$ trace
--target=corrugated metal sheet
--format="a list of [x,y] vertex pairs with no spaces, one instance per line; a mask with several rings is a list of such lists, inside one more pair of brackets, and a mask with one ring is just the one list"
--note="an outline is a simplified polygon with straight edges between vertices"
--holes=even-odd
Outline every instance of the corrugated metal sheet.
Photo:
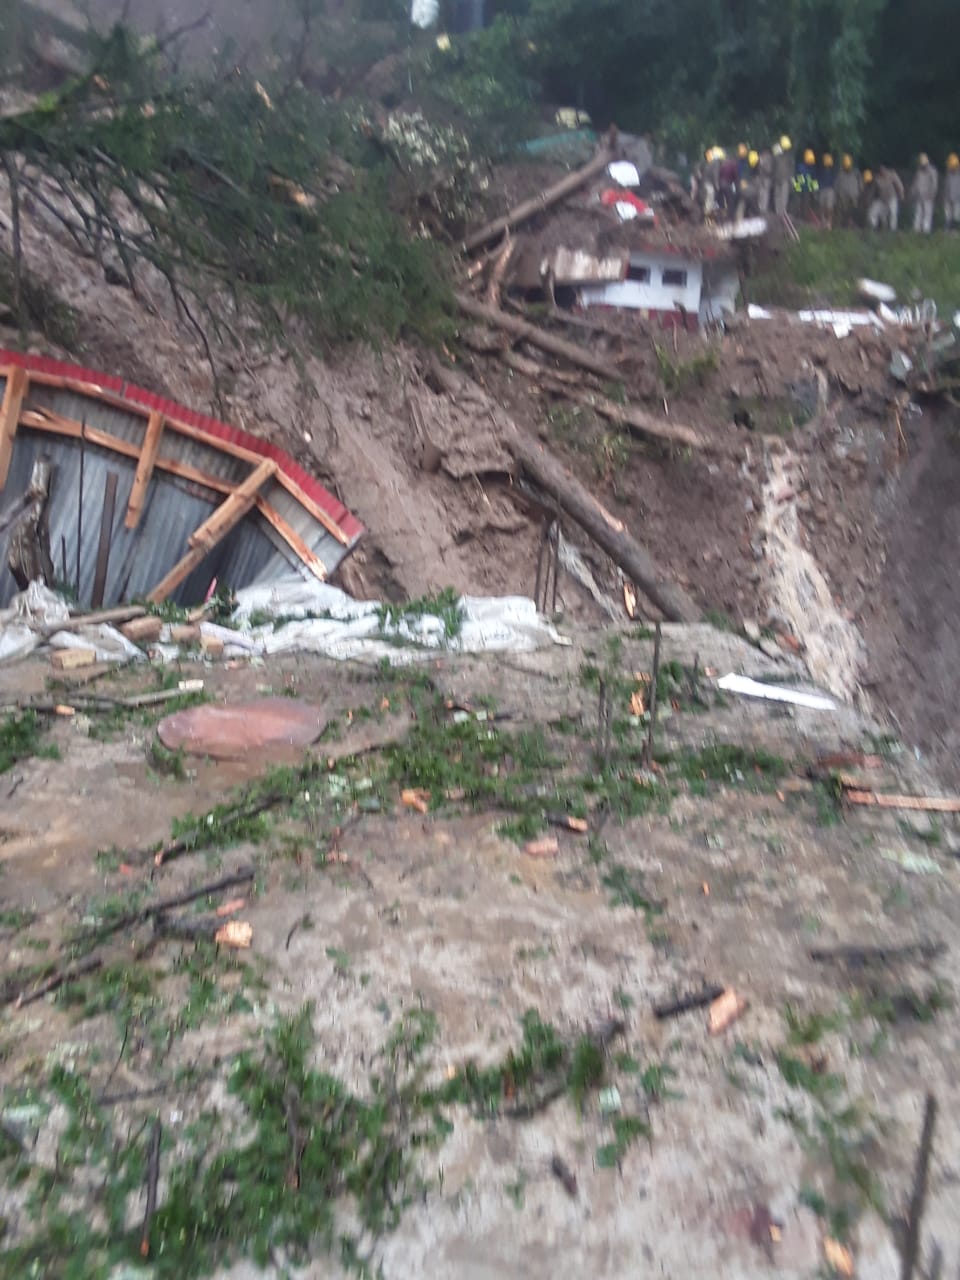
[[[0,494],[0,523],[27,488],[35,459],[45,455],[54,468],[49,509],[51,548],[57,576],[76,589],[78,534],[80,543],[79,603],[89,604],[95,571],[107,474],[114,470],[119,478],[104,605],[145,596],[188,550],[188,538],[225,497],[155,468],[138,527],[128,531],[124,523],[137,461],[86,441],[81,452],[80,440],[21,426],[17,432],[7,484]],[[211,554],[172,597],[181,603],[203,598],[213,577],[234,588],[287,576],[292,570],[310,579],[312,573],[261,514],[253,510]],[[105,432],[140,449],[145,432],[146,417],[67,387],[48,387],[32,382],[24,408],[43,409]],[[275,479],[261,493],[331,573],[358,539],[363,527],[348,513],[339,526],[349,540],[347,545],[332,534]],[[166,430],[161,439],[160,457],[174,458],[232,486],[249,474],[251,464],[219,450],[216,438],[209,443]],[[333,519],[346,508],[279,450],[258,440],[257,452],[271,457],[316,502],[318,489],[325,499],[321,507]],[[5,564],[8,535],[0,536],[0,604],[6,604],[18,588]],[[71,368],[63,377],[82,377],[118,394],[125,389],[116,381]],[[247,449],[254,438],[218,424],[222,435]],[[185,422],[188,412],[163,401],[164,410]],[[78,525],[81,455],[83,462],[82,521]],[[201,431],[211,421],[192,415]],[[0,352],[0,365],[6,363],[6,353]],[[0,375],[0,396],[6,380]]]

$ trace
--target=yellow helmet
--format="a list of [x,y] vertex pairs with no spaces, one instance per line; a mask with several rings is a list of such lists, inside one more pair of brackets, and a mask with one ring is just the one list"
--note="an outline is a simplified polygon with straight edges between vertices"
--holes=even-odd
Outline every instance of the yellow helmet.
[[929,165],[929,158],[928,154],[924,152],[919,154],[918,160],[918,164],[922,167]]
[[833,156],[829,153],[824,153],[822,160],[823,168],[834,168],[834,161]]
[[872,183],[873,179],[873,174],[871,170],[865,169],[862,176],[864,184],[868,184]]
[[759,156],[757,150],[750,150],[748,157],[748,163],[751,168],[756,168],[759,163]]
[[809,148],[804,151],[803,160],[806,165],[814,165],[816,161],[815,153]]
[[853,160],[851,154],[844,154],[842,161],[843,169],[848,172],[852,170],[853,166]]
[[749,148],[746,143],[741,142],[738,146],[737,151],[740,159],[747,159],[749,152]]
[[719,146],[713,147],[713,158],[716,160],[722,160],[726,159],[726,153],[724,148]]
[[951,153],[947,159],[947,169],[954,171],[960,168],[960,156],[956,153]]
[[780,146],[783,151],[788,151],[792,149],[792,141],[788,135],[783,135],[780,139]]

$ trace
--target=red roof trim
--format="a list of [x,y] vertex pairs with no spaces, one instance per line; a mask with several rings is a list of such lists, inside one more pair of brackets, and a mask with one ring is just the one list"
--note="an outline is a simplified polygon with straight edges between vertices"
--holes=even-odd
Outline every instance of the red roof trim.
[[247,432],[199,413],[113,376],[49,358],[0,349],[0,364],[13,364],[34,372],[90,384],[150,411],[157,411],[197,429],[211,438],[211,444],[219,440],[244,448],[261,457],[273,459],[281,471],[307,494],[341,530],[349,545],[353,545],[365,530],[359,520],[322,485],[280,448]]

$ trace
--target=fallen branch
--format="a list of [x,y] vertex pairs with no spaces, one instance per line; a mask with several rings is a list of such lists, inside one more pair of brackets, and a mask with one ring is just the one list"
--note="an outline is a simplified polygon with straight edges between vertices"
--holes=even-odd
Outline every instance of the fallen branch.
[[62,986],[100,968],[102,964],[102,957],[90,956],[79,961],[73,965],[52,975],[37,987],[28,992],[22,992],[17,996],[14,1007],[18,1009],[32,1003]]
[[912,1280],[920,1249],[920,1231],[926,1199],[937,1109],[937,1103],[933,1094],[927,1094],[922,1132],[915,1169],[914,1181],[902,1257],[901,1280]]
[[486,303],[495,308],[499,307],[501,285],[514,252],[516,242],[508,233],[494,263],[486,294]]
[[595,356],[584,348],[543,330],[525,320],[480,302],[466,295],[457,293],[455,298],[460,310],[472,318],[484,322],[555,356],[587,370],[608,381],[616,381],[620,375],[614,365]]
[[653,1011],[656,1018],[662,1020],[704,1007],[712,1003],[724,993],[725,987],[718,985],[709,985],[699,991],[687,993],[673,1000],[659,1003],[653,1006]]
[[538,214],[548,209],[582,187],[594,176],[604,170],[614,156],[607,146],[601,148],[585,166],[569,174],[555,184],[521,203],[508,213],[494,220],[467,237],[464,243],[465,253],[471,253]]
[[86,626],[105,624],[116,625],[145,615],[147,611],[143,606],[120,606],[74,616],[64,622],[45,626],[40,633],[46,638],[56,633],[76,631]]
[[960,813],[960,798],[952,797],[917,797],[851,789],[844,792],[846,800],[853,805],[927,812]]
[[651,439],[673,446],[680,446],[697,449],[708,449],[716,446],[691,427],[677,423],[669,423],[633,405],[621,405],[598,393],[582,389],[582,381],[573,375],[557,370],[547,370],[533,361],[511,352],[504,352],[499,355],[513,369],[549,387],[554,383],[561,384],[551,388],[568,399],[591,409],[599,415],[628,428],[631,434],[640,438]]
[[153,1126],[148,1157],[146,1207],[141,1234],[140,1255],[145,1258],[149,1256],[150,1248],[150,1227],[152,1218],[156,1210],[159,1176],[161,1141],[161,1121],[157,1115]]
[[814,962],[845,964],[853,968],[889,964],[916,958],[928,962],[938,958],[946,949],[946,945],[940,940],[921,942],[894,947],[848,945],[831,948],[814,948],[807,953]]
[[144,923],[153,917],[161,916],[166,912],[191,903],[203,897],[217,893],[254,879],[256,874],[254,867],[245,867],[215,881],[177,895],[160,900],[138,911],[130,913],[104,925],[96,927],[87,934],[82,936],[81,940],[94,939],[99,942],[126,928]]
[[[575,477],[553,458],[538,441],[512,423],[502,436],[502,443],[517,463],[538,486],[555,499],[561,510],[590,536],[661,611],[668,620],[689,623],[700,621],[701,614],[693,599],[676,584],[664,580],[658,566],[643,546],[634,539],[625,525],[604,508]],[[431,363],[431,371],[435,381],[454,397],[469,391],[472,399],[483,398],[483,394],[465,377],[446,368],[435,357]]]

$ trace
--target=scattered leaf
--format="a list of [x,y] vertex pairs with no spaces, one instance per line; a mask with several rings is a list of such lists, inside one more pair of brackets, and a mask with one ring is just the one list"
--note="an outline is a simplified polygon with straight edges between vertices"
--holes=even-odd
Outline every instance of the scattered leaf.
[[214,934],[216,943],[236,949],[246,949],[251,946],[253,931],[252,927],[248,922],[238,921],[230,921]]
[[559,843],[556,837],[549,836],[528,842],[524,847],[524,852],[528,855],[535,858],[547,858],[556,856],[559,851]]
[[824,1256],[828,1264],[833,1270],[835,1274],[846,1277],[853,1277],[855,1272],[853,1257],[849,1249],[831,1237],[826,1237],[823,1242]]
[[242,898],[238,898],[229,901],[223,904],[216,909],[216,916],[223,917],[231,915],[244,908],[246,904],[246,899]]
[[401,798],[403,805],[416,811],[422,814],[426,814],[429,810],[430,798],[430,793],[422,789],[405,789],[402,793]]
[[733,988],[728,988],[710,1005],[709,1024],[710,1035],[720,1034],[741,1016],[748,1006],[746,1000],[739,996]]

